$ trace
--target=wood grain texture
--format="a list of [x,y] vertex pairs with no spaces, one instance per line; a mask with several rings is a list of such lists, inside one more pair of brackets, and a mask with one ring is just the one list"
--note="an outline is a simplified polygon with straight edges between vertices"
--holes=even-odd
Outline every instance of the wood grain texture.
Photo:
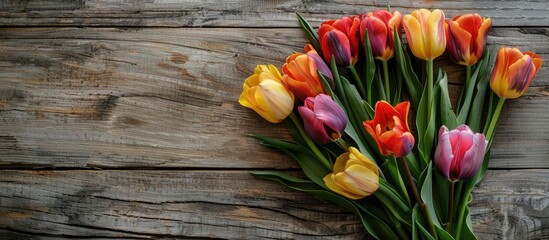
[[74,0],[20,1],[2,0],[0,4],[0,24],[14,26],[145,26],[194,27],[198,26],[251,27],[298,27],[294,12],[300,12],[312,23],[316,25],[328,19],[341,17],[343,15],[359,14],[378,9],[386,8],[388,4],[395,10],[407,13],[419,8],[427,8],[431,9],[440,8],[444,10],[448,18],[468,12],[475,12],[494,20],[494,26],[549,26],[549,18],[546,13],[549,6],[548,1],[500,1],[478,0],[448,1],[423,1],[419,0],[401,1],[397,0],[381,1],[360,1],[350,0],[336,1],[332,0],[298,1],[285,0],[279,1],[253,1],[239,0],[217,1],[212,2],[195,0],[187,1],[165,1],[161,0],[149,1],[145,0],[133,1],[118,0],[112,1],[90,0]]
[[[299,29],[246,30],[240,29],[222,34],[216,29],[168,29],[42,28],[12,28],[0,30],[0,118],[3,123],[0,127],[1,164],[5,167],[166,167],[211,168],[296,168],[296,163],[286,157],[260,146],[244,133],[253,133],[281,137],[288,137],[283,125],[269,124],[251,111],[238,105],[237,100],[243,81],[251,72],[256,64],[273,63],[280,66],[287,55],[293,51],[299,51],[304,42]],[[549,121],[545,115],[549,105],[549,68],[544,64],[527,97],[509,101],[494,145],[492,167],[545,168],[549,167],[546,157],[549,153]],[[548,58],[549,41],[543,33],[524,33],[519,29],[495,29],[494,42],[505,39],[505,43],[536,51],[544,58]],[[445,62],[452,82],[459,83],[464,69]]]
[[[24,236],[76,237],[149,238],[164,237],[242,239],[358,239],[365,235],[358,220],[353,215],[343,212],[339,207],[299,192],[290,191],[281,185],[257,179],[242,171],[40,171],[24,171],[2,170],[0,174],[0,216],[0,233],[17,234]],[[472,223],[480,239],[540,239],[549,234],[549,170],[491,170],[475,191],[472,206]]]

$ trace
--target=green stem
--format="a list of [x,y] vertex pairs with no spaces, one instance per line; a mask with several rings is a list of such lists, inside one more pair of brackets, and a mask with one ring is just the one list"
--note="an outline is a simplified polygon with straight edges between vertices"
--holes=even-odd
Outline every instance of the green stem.
[[348,151],[349,146],[348,145],[342,138],[339,138],[335,140],[335,143],[341,148],[343,149],[341,150]]
[[491,119],[491,121],[487,131],[486,138],[489,142],[489,146],[491,145],[493,134],[494,134],[497,122],[498,122],[499,116],[503,107],[504,103],[506,99],[504,98],[499,98],[495,111]]
[[298,130],[309,147],[317,157],[323,165],[325,165],[331,172],[332,170],[332,166],[326,157],[323,155],[315,144],[308,136],[304,130],[302,126],[300,121],[294,113],[292,112],[289,116],[292,121],[296,126]]
[[383,70],[384,74],[384,88],[386,96],[386,100],[391,103],[390,92],[389,77],[388,66],[387,61],[382,61]]
[[451,180],[450,181],[450,189],[449,202],[448,209],[449,211],[447,224],[446,229],[446,231],[450,233],[452,228],[453,217],[454,207],[455,187],[455,181]]
[[366,89],[365,89],[363,84],[354,65],[351,65],[347,68],[351,71],[351,75],[352,73],[354,79],[358,86],[360,93],[361,94],[363,99],[367,99]]
[[411,189],[415,199],[420,208],[421,209],[427,223],[434,238],[438,240],[438,235],[437,235],[435,227],[428,209],[426,205],[422,200],[412,175],[410,171],[407,163],[405,158],[404,157],[400,157],[399,159],[405,171],[409,185]]
[[431,114],[433,98],[433,84],[434,86],[433,79],[433,60],[427,60],[427,95],[428,101],[427,114],[426,119],[430,119],[431,118]]
[[[456,230],[456,235],[455,239],[458,240],[462,239],[461,238],[461,231],[463,224],[463,223],[465,220],[463,219],[465,214],[465,210],[467,206],[467,199],[465,199],[465,200],[461,202],[461,205],[459,209],[458,220]],[[467,196],[469,193],[470,192],[466,192],[465,196]]]
[[460,112],[463,106],[463,102],[466,98],[467,88],[471,86],[469,86],[471,77],[472,67],[473,66],[466,66],[466,76],[465,85],[463,85],[463,89],[462,92],[458,101],[457,113],[461,113]]

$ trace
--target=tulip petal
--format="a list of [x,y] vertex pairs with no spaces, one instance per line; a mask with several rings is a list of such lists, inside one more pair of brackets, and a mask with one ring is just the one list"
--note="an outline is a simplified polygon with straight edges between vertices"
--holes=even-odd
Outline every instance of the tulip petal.
[[261,82],[255,92],[254,97],[256,100],[258,105],[263,107],[261,109],[268,113],[275,119],[281,119],[277,123],[286,118],[290,114],[293,109],[294,100],[293,97],[282,84],[278,83],[277,81],[268,79]]
[[314,111],[316,118],[317,118],[334,131],[339,132],[337,133],[343,132],[347,124],[347,118],[345,113],[338,104],[333,101],[330,96],[323,94],[319,94],[315,99],[315,107]]
[[351,147],[350,146],[349,151],[353,157],[349,156],[349,159],[352,160],[356,159],[359,163],[357,163],[369,169],[377,175],[379,175],[378,169],[374,162],[359,152],[359,150],[353,147]]
[[542,64],[542,60],[539,55],[538,55],[533,52],[524,52],[525,55],[529,55],[531,57],[535,67],[536,67],[535,75],[538,72]]
[[487,144],[488,143],[485,139],[485,135],[476,133],[478,134],[474,134],[473,143],[469,149],[465,154],[463,158],[468,160],[466,161],[462,161],[461,163],[459,175],[458,174],[457,179],[462,180],[466,180],[472,178],[476,174],[483,162]]
[[308,108],[299,105],[298,110],[303,119],[304,123],[304,128],[308,136],[314,141],[319,144],[323,144],[327,143],[331,141],[331,139],[328,135],[324,127],[324,124],[316,117],[314,112]]
[[335,177],[335,174],[331,174],[324,177],[323,180],[327,187],[333,191],[350,199],[354,199],[355,200],[363,198],[363,196],[349,192],[345,189],[344,189],[338,184],[334,181]]
[[452,162],[453,156],[452,149],[452,145],[449,136],[448,128],[446,126],[442,126],[439,131],[439,136],[438,143],[437,147],[435,151],[435,166],[446,178],[450,178],[450,166]]
[[[471,65],[469,62],[471,58],[470,52],[471,42],[472,36],[470,32],[468,32],[459,25],[458,22],[450,21],[448,24],[448,37],[447,41],[448,47],[448,52],[452,60],[457,63],[463,65]],[[475,64],[477,59],[474,59]]]
[[524,56],[509,66],[508,74],[508,78],[509,90],[514,90],[519,95],[515,97],[521,96],[524,91],[525,92],[531,83],[536,70],[532,58],[528,55],[524,55]]
[[346,189],[350,192],[360,195],[364,197],[369,195],[376,191],[378,187],[379,176],[369,169],[363,166],[357,164],[349,167],[342,173],[336,174],[336,180],[342,188]]
[[444,28],[444,21],[445,17],[443,11],[436,9],[428,16],[427,21],[425,27],[426,36],[429,36],[424,38],[424,42],[427,54],[428,59],[426,60],[431,60],[441,55],[444,51],[446,47],[446,38]]
[[349,41],[345,35],[345,34],[337,30],[327,32],[322,39],[322,50],[327,60],[331,62],[332,54],[335,58],[336,64],[339,66],[349,66],[351,62],[351,54],[350,45]]
[[476,39],[475,53],[478,59],[482,58],[486,44],[486,40],[490,29],[492,24],[492,20],[489,18],[485,19],[484,19],[479,29],[478,28],[478,33]]
[[408,44],[413,54],[417,57],[425,60],[427,55],[425,51],[424,35],[422,31],[422,28],[419,21],[412,15],[405,15],[403,18],[403,23],[405,30],[406,35],[408,42]]

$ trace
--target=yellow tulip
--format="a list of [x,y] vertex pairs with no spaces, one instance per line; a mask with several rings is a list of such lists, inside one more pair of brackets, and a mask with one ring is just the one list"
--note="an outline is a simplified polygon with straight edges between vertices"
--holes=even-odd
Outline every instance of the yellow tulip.
[[446,39],[444,26],[445,16],[442,10],[437,9],[432,12],[426,9],[414,10],[411,14],[409,14],[404,16],[403,21],[403,26],[404,26],[409,46],[413,54],[417,57],[424,60],[432,60],[441,55],[442,55],[446,47]]
[[243,91],[239,98],[239,103],[243,106],[252,109],[269,122],[276,123],[280,122],[289,116],[293,109],[294,105],[294,96],[284,85],[282,81],[282,76],[276,67],[272,65],[258,65],[255,69],[254,74],[247,78],[243,85]]
[[333,173],[332,173],[322,178],[329,189],[346,197],[352,199],[361,199],[374,193],[378,189],[379,183],[379,173],[375,164],[369,159],[362,154],[354,147],[350,147],[348,152],[341,155],[337,158],[334,166]]

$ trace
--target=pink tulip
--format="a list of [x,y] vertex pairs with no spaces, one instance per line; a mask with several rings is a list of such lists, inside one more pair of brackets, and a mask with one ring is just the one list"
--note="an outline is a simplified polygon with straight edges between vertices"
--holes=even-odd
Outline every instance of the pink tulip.
[[310,138],[315,142],[319,144],[323,144],[339,139],[347,124],[347,118],[345,113],[338,104],[334,102],[330,96],[324,94],[320,94],[315,97],[309,97],[305,99],[304,106],[299,106],[298,110],[303,119],[305,131]]
[[462,180],[467,180],[475,176],[482,164],[486,150],[487,142],[484,135],[480,133],[475,133],[466,125],[459,125],[456,129],[449,131],[446,126],[442,126],[439,131],[439,139],[434,158],[435,168],[451,181]]

